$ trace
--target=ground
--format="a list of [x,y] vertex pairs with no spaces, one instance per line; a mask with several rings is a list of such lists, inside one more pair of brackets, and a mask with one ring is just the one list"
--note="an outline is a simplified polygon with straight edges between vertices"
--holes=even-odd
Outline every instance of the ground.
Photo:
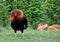
[[25,30],[24,33],[24,37],[21,36],[21,32],[19,31],[17,31],[17,37],[14,36],[14,31],[12,29],[8,29],[4,28],[5,29],[0,29],[0,42],[60,42],[60,30],[56,31],[52,30],[45,30],[41,31],[30,29]]

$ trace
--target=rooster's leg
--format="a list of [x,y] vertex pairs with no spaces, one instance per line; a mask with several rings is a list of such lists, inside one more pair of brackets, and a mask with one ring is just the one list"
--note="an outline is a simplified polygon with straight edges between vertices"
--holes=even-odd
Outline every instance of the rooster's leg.
[[16,30],[14,30],[14,34],[16,38]]
[[24,37],[23,29],[22,31],[21,29],[22,37]]

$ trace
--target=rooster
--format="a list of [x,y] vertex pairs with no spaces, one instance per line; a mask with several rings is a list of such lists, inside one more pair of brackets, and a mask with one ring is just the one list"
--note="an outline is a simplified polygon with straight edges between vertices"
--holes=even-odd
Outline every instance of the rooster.
[[21,31],[22,35],[23,36],[24,36],[23,33],[24,29],[26,29],[28,24],[28,22],[22,11],[18,9],[14,9],[16,10],[12,10],[10,14],[11,26],[15,33],[15,37],[16,35],[16,31],[19,31],[17,30]]

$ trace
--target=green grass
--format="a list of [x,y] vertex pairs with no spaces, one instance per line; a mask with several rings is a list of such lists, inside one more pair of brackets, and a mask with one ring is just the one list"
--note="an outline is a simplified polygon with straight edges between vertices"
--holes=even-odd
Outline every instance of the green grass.
[[3,28],[5,29],[1,29],[0,34],[0,42],[60,42],[60,30],[56,31],[52,30],[48,31],[49,30],[45,31],[43,31],[45,30],[41,31],[30,29],[25,30],[24,33],[25,37],[24,38],[21,36],[21,32],[19,31],[17,31],[17,37],[14,36],[14,31],[11,29],[7,29]]

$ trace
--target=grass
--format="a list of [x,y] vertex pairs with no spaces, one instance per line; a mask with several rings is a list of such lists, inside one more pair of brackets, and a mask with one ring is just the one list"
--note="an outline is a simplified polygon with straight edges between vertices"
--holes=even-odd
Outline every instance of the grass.
[[24,35],[25,35],[24,39],[21,35],[21,32],[19,31],[17,31],[17,37],[14,36],[14,31],[11,29],[7,29],[3,28],[5,29],[1,29],[0,34],[0,42],[60,42],[60,30],[56,31],[52,30],[48,30],[44,31],[46,30],[41,31],[30,29],[25,30]]

